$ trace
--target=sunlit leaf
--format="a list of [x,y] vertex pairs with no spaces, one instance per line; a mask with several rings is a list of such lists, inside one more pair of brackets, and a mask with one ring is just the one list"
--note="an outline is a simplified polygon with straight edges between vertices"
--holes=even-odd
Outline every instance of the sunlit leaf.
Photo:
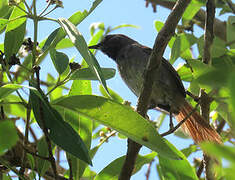
[[120,104],[112,100],[105,98],[97,96],[87,95],[83,95],[79,96],[72,96],[60,99],[53,104],[61,107],[66,108],[79,113],[85,116],[95,120],[122,133],[126,136],[141,144],[142,144],[159,153],[167,157],[177,159],[181,158],[177,155],[177,151],[173,151],[169,147],[166,142],[156,131],[153,125],[129,107],[125,105]]

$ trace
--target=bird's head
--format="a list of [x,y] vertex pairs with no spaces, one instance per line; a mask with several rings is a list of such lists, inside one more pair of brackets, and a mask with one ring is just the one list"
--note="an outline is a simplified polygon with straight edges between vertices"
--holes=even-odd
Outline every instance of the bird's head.
[[113,35],[108,35],[104,37],[104,38],[101,42],[96,45],[90,46],[87,48],[92,49],[96,49],[100,50],[105,54],[109,56],[111,58],[115,60],[116,60],[117,57],[120,50],[128,45],[135,43],[137,42],[124,35],[120,34],[111,34]]

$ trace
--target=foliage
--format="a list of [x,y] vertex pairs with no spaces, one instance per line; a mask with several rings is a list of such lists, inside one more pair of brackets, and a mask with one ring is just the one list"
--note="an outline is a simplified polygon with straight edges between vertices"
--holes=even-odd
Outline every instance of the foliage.
[[[209,143],[200,145],[191,145],[187,148],[179,150],[172,144],[158,134],[157,130],[165,119],[165,113],[161,114],[156,122],[151,122],[141,116],[131,107],[114,91],[107,86],[106,80],[114,77],[116,70],[111,68],[104,68],[100,66],[95,56],[96,52],[88,49],[88,45],[95,45],[106,35],[121,28],[138,27],[130,24],[124,24],[113,27],[107,27],[102,23],[92,23],[90,27],[90,41],[87,43],[77,26],[93,12],[103,0],[95,0],[89,10],[75,12],[68,19],[64,18],[54,19],[48,17],[49,13],[58,8],[63,7],[62,2],[58,0],[54,1],[49,0],[47,5],[41,13],[36,14],[36,0],[29,6],[26,1],[14,1],[1,0],[0,5],[0,32],[5,35],[4,41],[0,46],[0,105],[1,109],[0,116],[0,166],[3,165],[8,171],[0,171],[0,176],[4,179],[12,179],[8,173],[10,171],[23,179],[39,177],[57,176],[61,174],[65,177],[96,179],[117,179],[125,157],[118,157],[99,173],[91,171],[89,166],[100,147],[118,132],[121,138],[130,138],[154,151],[146,155],[138,155],[133,174],[139,171],[143,165],[151,163],[154,158],[158,159],[157,166],[158,175],[162,179],[198,179],[196,174],[198,163],[192,164],[187,160],[187,156],[194,155],[195,151],[203,150],[212,156],[222,159],[222,166],[224,158],[229,164],[226,168],[216,165],[217,178],[235,179],[234,140],[235,120],[235,45],[234,41],[235,27],[235,16],[230,15],[227,19],[226,41],[215,35],[211,52],[212,56],[211,64],[207,65],[202,62],[204,47],[203,34],[198,35],[192,31],[194,25],[198,24],[194,17],[199,10],[205,6],[205,2],[193,0],[184,13],[181,24],[177,28],[177,32],[168,45],[171,50],[170,62],[173,63],[179,60],[186,62],[177,70],[182,80],[189,83],[189,91],[198,96],[201,87],[214,99],[210,111],[214,112],[211,118],[215,124],[220,125],[226,122],[226,130],[222,130],[221,135],[226,145],[217,145]],[[61,26],[52,32],[41,42],[37,43],[37,35],[40,31],[38,25],[42,20],[51,23],[56,23]],[[40,68],[41,63],[49,60],[48,53],[58,75],[53,75],[48,72],[47,79],[41,79]],[[76,49],[83,58],[80,65],[74,59],[70,59],[62,50],[73,47]],[[42,135],[39,140],[35,135],[33,142],[29,142],[29,131],[34,132],[36,122],[42,130]],[[218,1],[215,7],[220,8],[220,14],[225,14],[233,12],[226,3]],[[32,38],[26,38],[25,33],[29,27],[26,22],[33,19],[34,29],[34,34]],[[92,81],[100,81],[100,97],[92,94]],[[58,158],[63,150],[66,154],[66,159],[69,165],[66,169],[62,168]],[[24,134],[20,131],[16,121],[25,122]],[[155,27],[158,32],[163,26],[163,22],[155,21]],[[100,143],[92,148],[90,143],[100,137]],[[186,137],[178,132],[174,134],[180,138]],[[18,158],[19,162],[12,163],[13,158]],[[191,103],[195,104],[192,98],[187,98]],[[14,154],[9,159],[8,153]],[[57,155],[56,162],[52,155]],[[33,170],[25,172],[25,168]],[[13,71],[13,65],[18,67]],[[16,167],[20,167],[19,171]]]

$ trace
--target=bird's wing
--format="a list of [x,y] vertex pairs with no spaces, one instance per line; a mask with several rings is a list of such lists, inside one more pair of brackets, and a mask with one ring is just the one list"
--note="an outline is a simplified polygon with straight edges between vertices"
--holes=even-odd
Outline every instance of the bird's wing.
[[[167,69],[172,76],[173,77],[175,78],[175,83],[176,81],[177,86],[182,94],[185,96],[186,96],[185,88],[184,87],[179,75],[178,74],[174,68],[166,59],[162,57],[162,61],[161,65],[165,67],[165,69]],[[148,47],[144,46],[141,47],[144,49],[145,53],[146,53],[150,55],[152,51],[152,49]]]

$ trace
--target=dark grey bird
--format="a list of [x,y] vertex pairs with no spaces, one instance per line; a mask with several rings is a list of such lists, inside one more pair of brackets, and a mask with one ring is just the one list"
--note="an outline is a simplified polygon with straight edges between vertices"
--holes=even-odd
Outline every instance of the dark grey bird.
[[[118,69],[123,80],[136,96],[140,96],[142,85],[144,80],[143,75],[145,69],[150,55],[153,49],[147,47],[140,44],[136,41],[124,35],[120,34],[106,35],[103,40],[96,45],[88,47],[91,49],[96,49],[100,50],[107,55],[116,62]],[[171,113],[174,115],[178,122],[182,121],[186,116],[193,111],[193,107],[185,100],[186,94],[184,87],[180,78],[178,74],[170,63],[166,59],[162,58],[162,62],[159,68],[154,75],[153,90],[152,88],[151,98],[149,106],[150,109],[156,107],[162,109]],[[198,112],[194,112],[186,121],[182,126],[185,132],[189,134],[193,138],[196,143],[200,143],[202,141],[213,141],[221,144],[221,139],[219,134],[208,124]]]

